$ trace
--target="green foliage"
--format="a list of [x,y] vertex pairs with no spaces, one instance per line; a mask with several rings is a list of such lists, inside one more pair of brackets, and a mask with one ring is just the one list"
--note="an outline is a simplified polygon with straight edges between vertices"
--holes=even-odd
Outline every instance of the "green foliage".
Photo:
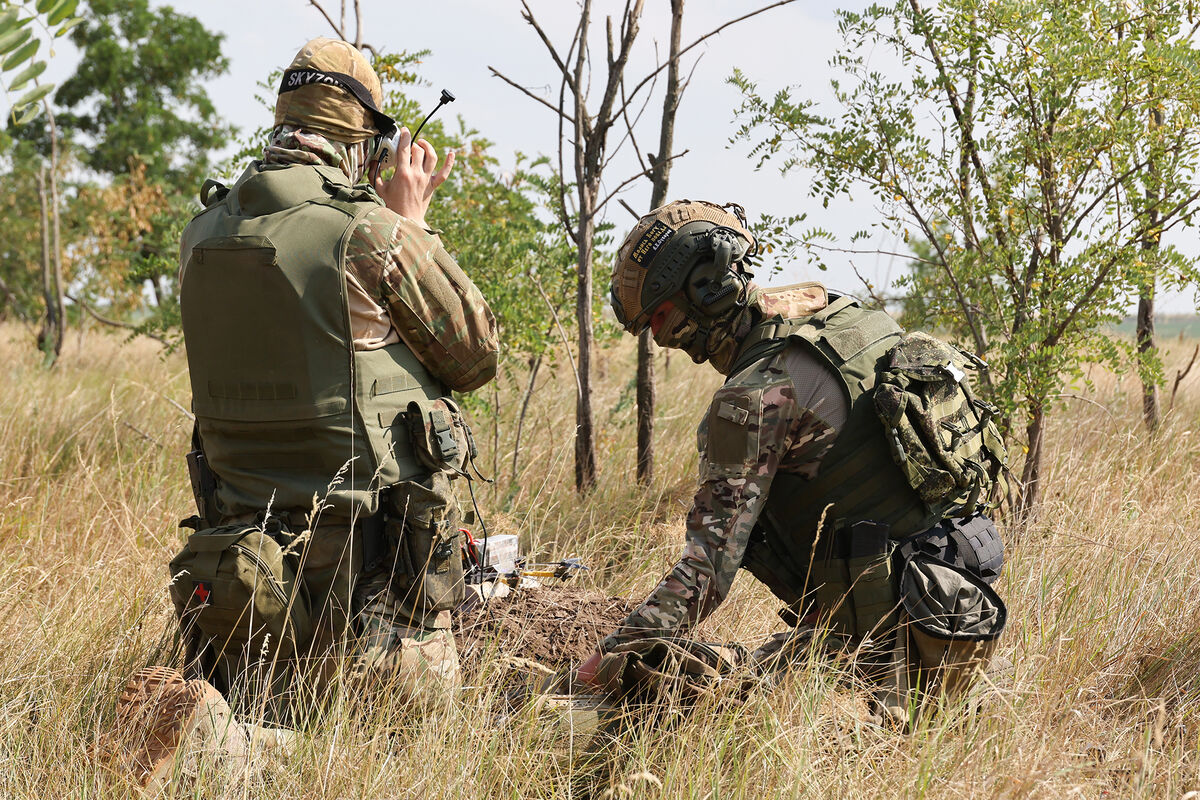
[[[740,71],[730,80],[743,91],[739,136],[754,141],[759,164],[772,159],[785,171],[799,166],[812,170],[811,194],[826,203],[836,197],[873,201],[880,215],[871,228],[900,236],[915,250],[918,265],[903,282],[910,294],[906,317],[947,329],[992,363],[987,390],[1012,420],[1038,419],[1089,361],[1121,365],[1124,347],[1104,334],[1101,323],[1122,317],[1130,295],[1159,275],[1166,283],[1193,283],[1198,277],[1195,261],[1158,242],[1164,230],[1190,222],[1199,193],[1192,187],[1200,140],[1200,60],[1189,39],[1185,3],[1165,2],[1141,10],[1130,3],[1011,0],[943,0],[931,11],[904,0],[837,15],[845,46],[831,61],[836,112],[827,116],[788,88],[766,99]],[[820,264],[832,236],[812,228],[792,235],[792,243]]]
[[64,35],[83,20],[75,15],[78,0],[40,0],[35,4],[10,0],[0,0],[0,88],[4,93],[11,108],[10,119],[17,124],[23,124],[33,119],[41,110],[40,101],[53,90],[54,84],[37,84],[29,86],[46,69],[46,62],[37,57],[44,39],[51,40]]
[[5,220],[5,234],[0,239],[0,280],[5,290],[0,293],[0,320],[13,317],[27,321],[35,320],[42,312],[41,279],[41,230],[38,209],[36,174],[41,162],[29,145],[4,147],[0,161],[0,181],[7,189],[0,198],[0,214]]
[[209,32],[198,20],[168,7],[150,9],[148,0],[89,0],[90,14],[69,34],[83,55],[75,74],[64,82],[54,97],[57,105],[67,108],[57,119],[66,136],[82,135],[90,141],[81,157],[86,165],[101,174],[114,175],[129,172],[132,157],[146,166],[150,177],[189,193],[208,172],[208,152],[224,145],[232,130],[219,120],[202,81],[225,73],[229,61],[222,53],[223,35]]

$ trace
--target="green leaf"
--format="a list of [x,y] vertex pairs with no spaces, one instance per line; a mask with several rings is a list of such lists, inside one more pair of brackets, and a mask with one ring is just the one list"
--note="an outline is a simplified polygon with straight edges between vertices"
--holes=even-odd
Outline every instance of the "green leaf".
[[32,120],[41,112],[41,105],[33,105],[17,116],[18,109],[14,107],[12,114],[14,125],[22,125]]
[[18,9],[14,7],[0,15],[0,34],[8,32],[22,26],[18,22]]
[[84,17],[75,17],[62,25],[55,31],[54,36],[56,38],[66,35],[70,30],[84,21]]
[[78,4],[78,0],[60,0],[48,14],[47,23],[51,26],[57,25],[73,15]]
[[13,92],[19,91],[27,83],[40,75],[47,67],[47,63],[43,61],[37,61],[17,75],[13,77],[8,89]]
[[5,34],[0,34],[0,56],[13,50],[26,42],[32,35],[30,30],[22,28]]
[[18,108],[22,108],[28,105],[36,103],[48,95],[54,88],[54,84],[43,84],[30,91],[19,99],[14,105],[14,109]]
[[36,9],[39,13],[45,13],[51,9],[57,0],[37,0]]
[[33,38],[4,58],[3,62],[0,62],[0,72],[10,71],[30,59],[37,51],[41,44],[40,40]]

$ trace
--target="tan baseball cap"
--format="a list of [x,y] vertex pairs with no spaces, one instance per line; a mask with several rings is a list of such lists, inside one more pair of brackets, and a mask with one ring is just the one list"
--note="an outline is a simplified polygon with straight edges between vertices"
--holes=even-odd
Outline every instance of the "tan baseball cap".
[[[344,143],[357,143],[378,134],[380,115],[378,110],[383,101],[381,83],[366,56],[347,41],[320,37],[307,42],[297,54],[285,71],[275,110],[275,127],[287,123]],[[361,101],[355,94],[356,89],[365,96]],[[367,105],[368,99],[375,112]]]

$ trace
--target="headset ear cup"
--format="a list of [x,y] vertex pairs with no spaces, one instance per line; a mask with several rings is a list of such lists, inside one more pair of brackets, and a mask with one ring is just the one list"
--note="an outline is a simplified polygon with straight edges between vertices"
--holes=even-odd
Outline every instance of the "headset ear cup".
[[745,281],[744,277],[734,269],[720,267],[711,260],[698,265],[686,281],[686,292],[689,301],[698,312],[709,318],[715,318],[723,315],[737,303],[742,293]]
[[367,164],[379,160],[384,148],[385,136],[381,134],[372,137],[368,150],[367,159]]

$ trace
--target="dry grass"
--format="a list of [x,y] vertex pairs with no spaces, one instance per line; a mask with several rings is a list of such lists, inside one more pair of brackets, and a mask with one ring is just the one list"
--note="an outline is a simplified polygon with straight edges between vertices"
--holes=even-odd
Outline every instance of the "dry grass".
[[[215,778],[171,795],[328,798],[437,797],[905,797],[1181,797],[1200,788],[1200,511],[1200,377],[1189,378],[1162,435],[1152,439],[1140,428],[1137,384],[1098,374],[1097,388],[1056,416],[1049,445],[1046,501],[1039,522],[1014,541],[1000,589],[1010,604],[1010,626],[999,655],[1013,666],[978,691],[983,710],[925,720],[910,737],[898,737],[865,724],[829,669],[816,665],[738,708],[714,702],[656,727],[636,727],[604,762],[572,771],[559,756],[561,734],[528,714],[494,726],[488,689],[468,689],[450,705],[417,718],[386,702],[367,716],[338,706],[284,760],[270,761],[247,783],[222,787]],[[85,754],[128,672],[157,658],[170,627],[165,563],[181,541],[175,522],[191,510],[183,459],[190,423],[172,401],[187,407],[188,386],[182,357],[159,358],[156,347],[96,334],[71,342],[58,369],[42,371],[23,330],[0,326],[0,361],[6,380],[0,398],[0,798],[113,797]],[[533,401],[518,476],[508,475],[517,387],[502,385],[498,487],[480,492],[480,504],[495,529],[521,532],[525,545],[546,556],[580,555],[596,568],[587,579],[605,591],[638,595],[652,585],[677,554],[695,469],[694,427],[717,376],[674,356],[661,395],[660,475],[650,491],[637,490],[632,479],[631,350],[623,345],[602,354],[597,398],[601,483],[586,504],[572,492],[571,384],[548,375]],[[780,627],[771,598],[744,578],[730,602],[705,626],[707,636],[753,643]],[[481,441],[492,441],[491,424],[478,424]]]

